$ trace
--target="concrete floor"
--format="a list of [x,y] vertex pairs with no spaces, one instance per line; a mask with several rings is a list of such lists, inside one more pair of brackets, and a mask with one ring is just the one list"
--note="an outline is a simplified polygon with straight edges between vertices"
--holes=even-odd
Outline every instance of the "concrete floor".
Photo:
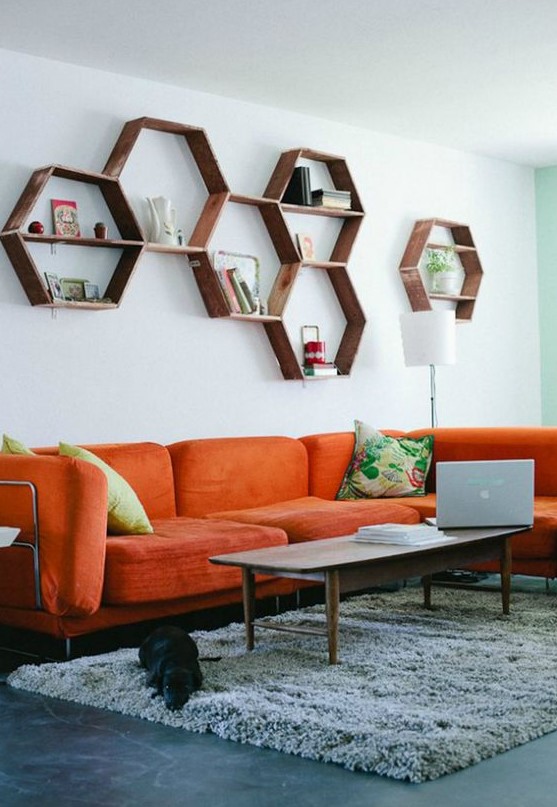
[[[98,805],[120,807],[143,805],[214,807],[281,807],[295,803],[297,807],[319,806],[366,807],[474,806],[553,807],[557,802],[557,732],[452,775],[419,786],[372,775],[350,772],[334,765],[329,765],[222,740],[212,735],[197,735],[102,710],[51,699],[0,686],[0,805]],[[5,672],[29,660],[0,650],[0,669]],[[514,584],[515,589],[539,588],[541,582],[525,580]],[[548,596],[557,596],[554,587]]]

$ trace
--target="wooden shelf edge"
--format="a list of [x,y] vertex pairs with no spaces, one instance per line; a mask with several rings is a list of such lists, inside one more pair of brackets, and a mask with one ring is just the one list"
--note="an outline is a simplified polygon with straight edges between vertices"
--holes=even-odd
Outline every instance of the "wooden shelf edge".
[[238,321],[246,321],[258,323],[275,322],[283,321],[281,317],[277,315],[246,314],[234,313],[231,312],[226,318]]
[[77,301],[73,302],[69,301],[57,301],[59,302],[43,303],[37,303],[32,307],[51,308],[49,309],[57,308],[99,310],[113,310],[119,307],[117,303],[103,303],[91,301]]
[[330,261],[320,261],[302,260],[302,266],[306,266],[314,268],[329,270],[330,269],[341,269],[346,268],[347,264],[346,262]]
[[455,295],[436,293],[429,293],[428,295],[429,299],[438,300],[442,300],[460,302],[475,301],[477,297],[468,295]]
[[290,213],[295,214],[325,216],[340,218],[363,218],[366,214],[360,211],[348,209],[348,210],[318,206],[300,205],[289,204],[281,203],[280,207],[284,213]]
[[427,243],[425,248],[435,250],[447,250],[451,249],[458,253],[477,252],[476,248],[474,247],[456,244]]
[[276,200],[265,197],[254,197],[246,195],[230,193],[229,201],[235,203],[256,206],[278,206],[279,202]]
[[[71,246],[117,248],[135,247],[143,248],[145,242],[141,241],[115,239],[102,239],[83,237],[71,237],[56,235],[51,235],[28,233],[16,231],[24,241],[28,242],[48,244],[63,244]],[[10,233],[1,233],[0,237],[4,235]]]
[[169,245],[159,244],[155,242],[147,242],[145,246],[145,251],[148,252],[167,254],[193,255],[202,253],[206,251],[202,247],[185,245]]

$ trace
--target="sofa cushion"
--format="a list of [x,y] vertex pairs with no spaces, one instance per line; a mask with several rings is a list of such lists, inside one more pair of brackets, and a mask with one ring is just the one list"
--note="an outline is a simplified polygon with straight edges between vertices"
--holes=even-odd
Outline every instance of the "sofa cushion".
[[208,519],[225,519],[247,523],[278,527],[286,531],[290,543],[314,540],[354,533],[359,526],[389,522],[406,523],[418,523],[420,519],[418,513],[410,507],[394,504],[387,501],[326,501],[313,496],[298,499],[257,508],[216,512],[207,516]]
[[418,438],[400,437],[396,438],[385,435],[363,422],[355,420],[355,443],[353,455],[337,494],[337,499],[375,498],[397,496],[419,496],[425,494],[425,481],[432,461],[433,435],[428,435]]
[[184,441],[168,446],[173,466],[176,490],[177,514],[198,517],[219,510],[238,509],[266,505],[308,495],[308,465],[306,449],[298,440],[286,437],[242,437],[238,438],[214,438]]
[[235,523],[183,517],[153,520],[154,533],[146,536],[111,536],[107,537],[105,575],[102,601],[104,605],[120,605],[170,600],[239,588],[242,577],[240,569],[212,564],[207,558],[218,554],[287,544],[287,536],[282,530]]

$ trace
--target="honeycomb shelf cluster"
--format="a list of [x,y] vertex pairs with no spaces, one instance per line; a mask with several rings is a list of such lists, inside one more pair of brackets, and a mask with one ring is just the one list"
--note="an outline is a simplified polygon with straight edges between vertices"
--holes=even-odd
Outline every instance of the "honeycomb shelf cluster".
[[[181,254],[189,261],[200,293],[209,316],[254,321],[262,324],[284,377],[301,380],[304,376],[283,322],[283,314],[302,264],[326,271],[347,323],[335,359],[340,375],[349,375],[365,326],[365,317],[347,272],[347,263],[364,216],[360,199],[344,159],[307,149],[293,149],[281,155],[262,197],[248,197],[231,193],[204,129],[174,122],[146,117],[125,123],[102,172],[95,173],[53,164],[34,171],[0,234],[0,239],[31,304],[35,306],[65,307],[106,310],[120,305],[142,254],[146,251]],[[169,246],[148,242],[120,183],[120,176],[143,128],[184,137],[208,193],[187,245]],[[269,235],[280,264],[268,301],[268,313],[264,315],[238,315],[230,312],[209,256],[208,248],[211,237],[227,204],[251,205],[256,208]],[[117,228],[120,237],[100,240],[25,232],[23,228],[49,180],[54,177],[97,185]],[[52,299],[27,245],[32,242],[110,248],[119,250],[119,259],[105,291],[110,303],[90,301],[67,303]],[[281,201],[299,159],[318,161],[325,164],[335,190],[351,191],[351,210],[291,205]],[[343,221],[328,261],[304,261],[286,222],[285,213],[328,216]]]

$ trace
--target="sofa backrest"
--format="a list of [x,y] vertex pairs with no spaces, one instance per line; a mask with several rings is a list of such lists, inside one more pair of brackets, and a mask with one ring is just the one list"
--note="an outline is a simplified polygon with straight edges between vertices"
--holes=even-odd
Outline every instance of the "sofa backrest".
[[308,462],[306,450],[300,441],[287,437],[235,437],[231,438],[210,438],[182,441],[168,446],[174,472],[177,514],[182,516],[201,517],[213,512],[262,506],[301,497],[308,495]]
[[[139,442],[137,443],[124,443],[89,445],[79,444],[96,455],[126,479],[139,498],[149,518],[165,518],[175,516],[176,512],[172,466],[169,453],[163,445],[150,442]],[[58,448],[33,449],[38,453],[45,454],[58,454]]]
[[[441,461],[462,461],[508,459],[535,459],[535,494],[539,496],[557,496],[557,427],[463,427],[461,428],[437,428],[433,430],[434,438],[434,463],[428,478],[426,490],[434,490],[435,482],[435,463]],[[422,429],[406,433],[411,437],[418,437],[432,433],[432,429]]]
[[168,518],[176,515],[173,472],[170,456],[165,446],[150,442],[130,443],[83,446],[97,455],[128,481],[140,500],[149,518]]

